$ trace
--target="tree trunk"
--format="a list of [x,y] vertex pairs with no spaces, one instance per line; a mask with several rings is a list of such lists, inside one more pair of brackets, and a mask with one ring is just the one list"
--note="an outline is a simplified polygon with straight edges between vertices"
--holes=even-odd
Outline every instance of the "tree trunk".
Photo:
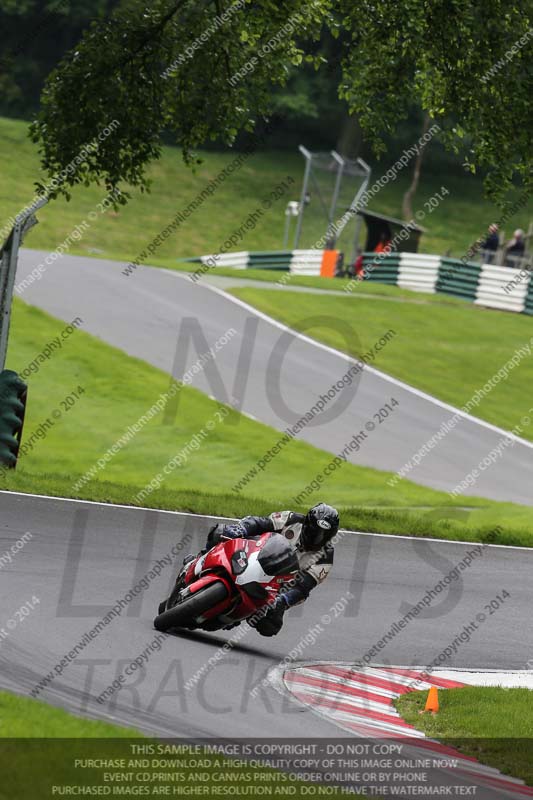
[[340,155],[346,158],[356,159],[359,155],[362,144],[362,133],[357,115],[347,115],[344,121],[339,135],[336,149]]
[[[418,186],[421,173],[421,169],[424,153],[427,145],[425,142],[420,148],[415,161],[411,184],[404,195],[402,205],[402,212],[404,220],[408,221],[412,220],[414,215],[412,206],[412,202]],[[424,115],[423,127],[421,137],[425,135],[429,129],[430,121],[429,113]]]

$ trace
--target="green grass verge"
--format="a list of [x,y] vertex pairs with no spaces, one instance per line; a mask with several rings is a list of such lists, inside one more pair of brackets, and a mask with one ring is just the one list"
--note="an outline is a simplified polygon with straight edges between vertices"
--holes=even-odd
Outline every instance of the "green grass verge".
[[[395,304],[376,299],[368,303],[357,302],[354,298],[303,293],[285,295],[282,304],[276,291],[245,287],[233,289],[232,294],[297,330],[305,330],[306,334],[353,356],[369,351],[390,328],[396,333],[375,357],[374,366],[457,407],[463,407],[520,348],[530,347],[530,355],[525,355],[516,368],[510,370],[507,378],[495,386],[471,413],[506,430],[512,430],[533,405],[529,389],[533,381],[533,327],[531,319],[527,316],[483,309],[470,305],[434,305],[430,314],[424,306],[407,302]],[[326,316],[332,319],[331,325],[309,327],[309,320]],[[531,422],[523,427],[523,438],[533,439],[533,413]],[[348,341],[345,332],[348,327],[352,332]]]
[[396,708],[408,723],[412,724],[432,738],[446,741],[465,755],[474,757],[484,764],[498,769],[503,773],[523,780],[529,785],[533,785],[533,706],[530,689],[508,689],[496,687],[467,687],[459,689],[447,690],[439,693],[440,710],[437,715],[418,714],[424,707],[428,692],[411,692],[402,696],[395,701]]
[[[183,387],[176,413],[165,425],[163,413],[156,416],[84,486],[76,490],[75,483],[169,388],[169,375],[106,344],[78,329],[29,380],[29,399],[23,443],[27,443],[47,417],[54,423],[20,460],[16,472],[3,475],[0,488],[135,505],[135,495],[212,419],[220,406],[193,388]],[[280,438],[280,433],[231,410],[223,422],[217,423],[198,449],[192,451],[184,465],[170,473],[159,489],[141,500],[139,505],[230,516],[268,512],[277,507],[291,507],[291,501],[332,459],[332,455],[293,439],[267,468],[239,494],[231,489]],[[342,524],[355,529],[531,546],[531,509],[519,505],[492,502],[478,498],[461,498],[459,504],[444,493],[402,480],[392,492],[387,483],[390,473],[344,463],[304,502],[308,505],[324,497],[342,509]],[[12,334],[7,366],[21,373],[43,347],[63,330],[65,324],[36,309],[16,300],[12,323]],[[69,410],[64,412],[61,401],[81,385],[85,391]],[[457,510],[458,506],[472,509],[466,515]],[[56,409],[63,411],[60,420],[52,416]]]
[[[350,278],[325,278],[318,276],[306,276],[292,275],[287,283],[281,285],[318,289],[322,291],[343,291],[346,286],[350,285],[350,296],[373,299],[377,296],[391,298],[396,301],[406,300],[413,303],[424,305],[432,304],[455,305],[470,305],[468,300],[443,294],[425,294],[391,285],[374,282],[358,282],[355,286]],[[215,267],[204,273],[207,277],[212,276],[230,277],[239,280],[247,280],[260,281],[266,284],[276,283],[288,273],[279,271],[254,269],[238,270],[221,267]],[[189,273],[194,272],[200,265],[166,259],[153,259],[151,265],[161,267],[175,271]]]
[[[147,738],[139,731],[75,716],[37,700],[25,698],[0,691],[0,765],[2,769],[0,800],[34,800],[39,797],[52,797],[51,786],[108,787],[98,796],[115,795],[112,787],[125,787],[120,793],[129,796],[148,796],[153,797],[168,796],[163,787],[170,787],[169,795],[173,796],[173,785],[183,789],[201,784],[216,797],[216,788],[231,785],[237,790],[231,796],[238,800],[252,796],[249,788],[240,792],[237,787],[291,786],[296,790],[289,795],[297,799],[310,796],[304,789],[312,784],[282,777],[279,771],[268,767],[248,766],[228,756],[201,752],[196,755],[177,755],[163,749],[176,744]],[[97,759],[125,760],[115,766],[91,766],[85,762]],[[153,751],[148,757],[134,753],[131,744],[150,746]],[[333,790],[327,796],[345,797],[339,790]],[[75,758],[86,763],[76,765]],[[179,780],[173,779],[177,774],[181,774]],[[261,787],[257,795],[264,795]]]
[[56,708],[38,700],[0,691],[0,739],[7,738],[62,738],[66,739],[87,738],[101,739],[106,738],[133,738],[145,736],[140,731],[115,725],[105,722],[86,719],[78,717],[60,708]]
[[[528,547],[533,546],[531,508],[515,504],[493,502],[471,497],[464,498],[465,505],[446,504],[447,496],[405,481],[405,487],[412,488],[410,504],[406,495],[398,499],[404,500],[405,506],[391,506],[386,488],[371,487],[364,472],[375,472],[377,476],[389,474],[355,467],[358,506],[338,501],[338,487],[333,480],[323,484],[324,490],[311,496],[307,505],[294,505],[285,491],[285,482],[293,479],[292,473],[285,473],[276,491],[261,494],[245,493],[241,496],[220,492],[163,487],[141,502],[142,507],[234,518],[240,518],[249,514],[268,515],[276,508],[285,508],[305,512],[310,505],[324,497],[340,509],[342,527],[349,530],[442,539]],[[0,483],[0,489],[14,491],[129,505],[138,505],[133,498],[145,484],[95,480],[78,490],[73,490],[73,483],[81,474],[35,473],[22,469],[18,474],[10,475]],[[205,464],[211,476],[218,466]]]
[[[296,181],[291,190],[264,212],[254,228],[246,231],[233,250],[282,249],[285,204],[290,199],[297,199],[303,172],[303,159],[296,153],[266,151],[250,157],[239,170],[235,171],[200,208],[180,225],[176,234],[165,241],[157,251],[157,258],[173,259],[217,252],[229,236],[242,225],[264,197],[289,175]],[[150,167],[149,174],[153,182],[152,193],[146,196],[134,190],[132,202],[117,215],[107,213],[99,217],[71,251],[78,254],[133,260],[168,223],[182,209],[235,157],[231,152],[201,154],[204,161],[194,173],[184,166],[179,149],[165,146],[162,158]],[[463,176],[441,178],[423,173],[414,208],[419,209],[445,182],[451,193],[425,221],[430,232],[422,238],[422,250],[441,254],[451,249],[456,256],[461,256],[500,214],[482,195],[481,181],[467,173]],[[35,146],[27,138],[27,123],[0,118],[0,157],[3,166],[0,188],[0,226],[29,202],[34,195],[34,182],[42,178]],[[39,249],[54,249],[92,211],[105,195],[104,189],[96,187],[77,187],[70,204],[59,198],[38,214],[42,224],[28,236],[27,245]],[[397,180],[382,189],[370,205],[374,210],[394,216],[400,215],[402,197],[411,177],[407,169]],[[316,216],[320,206],[316,197],[306,212],[308,239],[302,245],[309,246],[324,232],[324,221]],[[533,201],[509,223],[508,236],[516,226],[526,228],[533,213]],[[378,163],[374,168],[374,179],[381,177],[383,171]]]

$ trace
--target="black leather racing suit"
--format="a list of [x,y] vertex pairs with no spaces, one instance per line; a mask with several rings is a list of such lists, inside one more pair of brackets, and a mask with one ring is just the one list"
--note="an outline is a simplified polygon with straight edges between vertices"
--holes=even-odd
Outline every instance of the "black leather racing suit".
[[[259,633],[266,636],[276,635],[281,629],[285,610],[307,599],[310,592],[328,576],[333,563],[334,549],[332,543],[327,543],[321,550],[314,552],[304,550],[301,540],[301,532],[305,516],[291,511],[273,512],[269,517],[251,516],[245,517],[240,521],[246,532],[246,538],[251,538],[270,531],[282,533],[296,551],[300,567],[295,586],[281,593],[275,606],[257,622],[253,625]],[[221,541],[211,536],[206,543],[209,549]]]

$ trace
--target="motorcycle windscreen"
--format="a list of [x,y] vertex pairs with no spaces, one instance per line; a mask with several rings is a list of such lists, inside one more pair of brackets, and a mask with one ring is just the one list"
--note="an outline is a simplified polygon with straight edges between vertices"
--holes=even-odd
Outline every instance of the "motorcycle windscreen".
[[299,567],[298,559],[296,552],[282,534],[273,534],[266,542],[263,546],[258,555],[259,564],[266,575],[275,576],[286,575],[297,571]]

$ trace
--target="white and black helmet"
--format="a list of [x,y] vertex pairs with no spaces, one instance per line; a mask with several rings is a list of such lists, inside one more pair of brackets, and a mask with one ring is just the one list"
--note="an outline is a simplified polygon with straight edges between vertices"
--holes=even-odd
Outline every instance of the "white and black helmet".
[[301,535],[301,543],[304,549],[308,551],[316,551],[320,549],[335,536],[339,528],[339,515],[336,509],[329,505],[324,503],[319,503],[310,509],[307,514],[303,523]]

